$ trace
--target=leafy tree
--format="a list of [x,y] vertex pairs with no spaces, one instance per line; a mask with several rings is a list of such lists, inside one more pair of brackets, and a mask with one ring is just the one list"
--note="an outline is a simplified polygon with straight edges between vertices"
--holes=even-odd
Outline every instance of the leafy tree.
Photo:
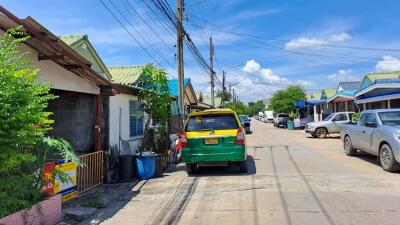
[[262,101],[258,101],[256,102],[249,102],[248,105],[248,112],[250,116],[253,116],[258,114],[258,112],[263,111],[264,111],[265,107],[265,106]]
[[79,161],[69,144],[65,141],[44,137],[45,133],[51,129],[50,125],[54,122],[47,117],[51,114],[45,111],[49,101],[56,97],[50,94],[50,84],[39,84],[38,80],[39,76],[39,71],[32,68],[29,60],[25,57],[27,53],[23,53],[18,50],[18,46],[29,38],[27,34],[23,33],[21,27],[7,31],[0,39],[0,159],[0,218],[17,211],[31,206],[44,197],[41,191],[44,183],[41,172],[46,162],[49,155],[66,159],[71,159],[75,161]]
[[203,103],[203,101],[204,101],[202,92],[199,93],[199,99],[197,100],[201,103]]
[[276,92],[275,93],[271,99],[271,106],[274,112],[279,113],[287,113],[291,111],[292,111],[295,106],[296,102],[304,100],[306,95],[305,90],[298,86],[289,86],[284,90],[280,90]]
[[168,83],[167,73],[162,69],[155,68],[153,65],[149,64],[144,67],[142,77],[137,84],[140,88],[139,95],[139,100],[141,100],[144,111],[146,112],[148,116],[145,125],[144,135],[140,151],[148,150],[155,143],[151,136],[150,126],[151,120],[155,121],[159,124],[158,131],[161,137],[166,137],[168,133],[168,128],[167,124],[170,116],[170,105],[171,101],[169,88]]
[[218,93],[217,96],[217,97],[221,97],[221,101],[223,102],[227,102],[230,101],[231,97],[231,95],[226,91],[222,91]]
[[236,112],[239,115],[247,115],[248,113],[248,109],[245,104],[239,101],[235,101],[237,102],[230,102],[226,104],[223,105],[223,108],[229,108]]

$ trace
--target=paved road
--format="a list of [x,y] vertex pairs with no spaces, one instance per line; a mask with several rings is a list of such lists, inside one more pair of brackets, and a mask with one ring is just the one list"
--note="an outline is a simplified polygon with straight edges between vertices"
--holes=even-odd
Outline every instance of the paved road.
[[[322,140],[310,138],[301,131],[291,131],[275,128],[270,124],[253,121],[253,134],[247,136],[248,146],[248,164],[250,169],[248,174],[238,174],[236,168],[202,168],[198,175],[188,177],[181,165],[161,179],[151,180],[144,185],[139,193],[128,201],[114,209],[113,214],[105,214],[101,224],[196,224],[200,225],[213,224],[314,224],[318,225],[329,224],[400,224],[400,174],[385,173],[376,163],[376,159],[366,155],[354,157],[345,157],[340,139],[332,138]],[[93,221],[96,225],[100,221]]]

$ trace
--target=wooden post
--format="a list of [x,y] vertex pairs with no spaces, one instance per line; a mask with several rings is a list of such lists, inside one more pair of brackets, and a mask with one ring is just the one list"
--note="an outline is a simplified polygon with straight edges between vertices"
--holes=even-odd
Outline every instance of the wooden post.
[[314,116],[314,120],[315,122],[319,121],[319,118],[317,117],[319,117],[317,113],[317,105],[314,105],[313,108]]
[[348,101],[345,101],[345,111],[348,112]]
[[101,149],[101,120],[102,116],[101,103],[101,95],[99,94],[97,95],[95,95],[95,151],[100,151]]

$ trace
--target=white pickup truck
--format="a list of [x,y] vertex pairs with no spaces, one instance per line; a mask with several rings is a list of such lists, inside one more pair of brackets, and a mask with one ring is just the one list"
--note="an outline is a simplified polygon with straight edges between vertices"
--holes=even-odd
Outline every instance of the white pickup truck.
[[305,131],[305,132],[309,133],[314,137],[320,138],[324,138],[329,134],[339,133],[342,125],[346,123],[348,123],[352,120],[352,116],[355,112],[339,112],[337,113],[333,113],[331,114],[322,121],[317,122],[313,122],[306,124]]
[[377,156],[380,163],[383,169],[390,172],[400,171],[400,109],[381,109],[379,110],[367,110],[363,111],[357,124],[346,124],[342,125],[340,135],[341,133],[341,138],[344,143],[344,150],[346,155],[353,156],[359,150],[366,152],[373,155]]

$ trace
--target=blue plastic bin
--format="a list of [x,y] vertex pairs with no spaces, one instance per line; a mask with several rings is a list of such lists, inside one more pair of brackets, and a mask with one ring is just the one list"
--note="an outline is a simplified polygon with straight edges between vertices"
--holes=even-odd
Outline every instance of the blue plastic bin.
[[137,164],[137,175],[139,179],[144,180],[150,179],[154,177],[155,173],[155,166],[156,156],[152,155],[148,156],[137,156],[136,160]]

